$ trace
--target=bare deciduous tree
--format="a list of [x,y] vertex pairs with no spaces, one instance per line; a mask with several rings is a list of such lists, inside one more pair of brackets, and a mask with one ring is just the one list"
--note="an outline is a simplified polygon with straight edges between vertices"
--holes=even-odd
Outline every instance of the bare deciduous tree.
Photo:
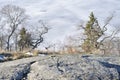
[[10,42],[11,38],[19,25],[23,23],[27,18],[27,15],[25,14],[25,10],[17,6],[13,5],[6,5],[1,9],[1,13],[4,18],[6,22],[6,27],[7,25],[9,30],[8,34],[9,32],[7,39],[6,43],[7,41],[7,47],[6,47],[8,51],[10,48]]
[[49,29],[50,29],[44,22],[40,20],[39,22],[38,20],[38,25],[32,26],[32,28],[33,26],[35,31],[31,30],[34,31],[30,33],[32,33],[32,40],[31,44],[32,48],[33,49],[37,48],[44,40],[43,35],[46,35],[44,34],[48,33]]
[[2,51],[5,45],[5,41],[6,37],[5,39],[6,36],[4,32],[4,29],[5,23],[2,19],[2,17],[0,17],[0,47]]

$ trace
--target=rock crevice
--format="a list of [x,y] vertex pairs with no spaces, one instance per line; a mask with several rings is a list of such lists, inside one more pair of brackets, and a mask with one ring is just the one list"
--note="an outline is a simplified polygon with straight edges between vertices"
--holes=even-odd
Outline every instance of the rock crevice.
[[48,55],[44,56],[41,56],[24,59],[17,60],[8,62],[0,63],[0,80],[120,80],[120,58],[118,57],[96,57],[92,56],[84,57],[80,55],[74,54],[76,55],[61,55],[52,57]]

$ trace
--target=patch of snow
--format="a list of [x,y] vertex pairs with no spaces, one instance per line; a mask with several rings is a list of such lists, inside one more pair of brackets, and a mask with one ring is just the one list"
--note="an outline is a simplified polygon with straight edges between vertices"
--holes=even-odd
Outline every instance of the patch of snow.
[[38,54],[38,56],[46,56],[46,54]]
[[26,52],[28,53],[24,53],[31,56],[35,55],[31,52]]

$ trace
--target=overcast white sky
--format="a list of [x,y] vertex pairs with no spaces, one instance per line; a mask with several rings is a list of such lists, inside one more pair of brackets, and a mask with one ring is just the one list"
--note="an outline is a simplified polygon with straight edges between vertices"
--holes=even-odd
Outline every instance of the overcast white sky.
[[89,14],[92,10],[94,12],[100,22],[103,23],[103,19],[104,21],[106,17],[108,17],[111,13],[115,12],[115,16],[113,20],[114,20],[111,25],[114,23],[114,25],[119,25],[120,23],[120,0],[0,0],[0,6],[4,6],[6,4],[12,4],[17,5],[21,7],[26,9],[28,15],[29,14],[33,20],[38,20],[40,19],[47,22],[52,28],[47,36],[48,40],[50,40],[50,41],[63,39],[66,35],[71,34],[75,32],[75,26],[77,26],[81,20],[83,20],[87,21]]

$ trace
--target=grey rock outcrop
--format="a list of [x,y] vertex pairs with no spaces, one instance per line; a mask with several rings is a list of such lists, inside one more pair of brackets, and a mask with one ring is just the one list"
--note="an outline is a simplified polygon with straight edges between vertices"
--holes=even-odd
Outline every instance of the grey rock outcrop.
[[12,61],[8,62],[0,63],[0,80],[120,80],[120,57],[99,57],[86,55],[84,56],[77,54],[68,54],[64,55],[50,55],[34,57],[23,59]]
[[117,64],[120,64],[120,59],[117,59],[120,57],[116,58],[108,57],[101,58],[103,57],[82,57],[78,55],[63,55],[65,56],[61,56],[47,59],[40,61],[37,62],[31,65],[31,70],[29,74],[28,75],[28,80],[41,80],[39,79],[46,80],[119,80],[120,78],[120,65]]

